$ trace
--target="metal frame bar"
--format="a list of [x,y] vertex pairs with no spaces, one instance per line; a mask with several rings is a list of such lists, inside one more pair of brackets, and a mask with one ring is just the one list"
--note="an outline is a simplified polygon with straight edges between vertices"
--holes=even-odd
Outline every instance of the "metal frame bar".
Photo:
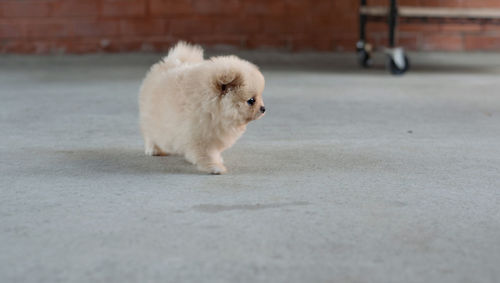
[[[365,42],[366,40],[366,30],[367,16],[361,13],[360,14],[360,18],[359,37],[360,41]],[[363,7],[367,5],[367,0],[361,0],[361,7]]]
[[391,0],[390,2],[390,6],[388,18],[389,34],[389,40],[388,44],[390,48],[394,48],[395,46],[395,29],[396,29],[398,13],[397,2],[396,0]]

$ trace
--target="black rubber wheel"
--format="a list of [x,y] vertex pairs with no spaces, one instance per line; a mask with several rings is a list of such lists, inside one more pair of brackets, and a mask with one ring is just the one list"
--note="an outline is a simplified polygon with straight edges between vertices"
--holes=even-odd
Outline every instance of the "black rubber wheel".
[[367,68],[371,66],[372,64],[371,54],[365,50],[363,49],[360,50],[359,49],[357,53],[358,57],[358,61],[359,65],[363,67],[363,68]]
[[405,73],[405,72],[409,70],[410,66],[408,57],[405,54],[404,56],[405,66],[402,68],[398,67],[391,56],[388,56],[387,61],[388,68],[392,75],[401,75]]

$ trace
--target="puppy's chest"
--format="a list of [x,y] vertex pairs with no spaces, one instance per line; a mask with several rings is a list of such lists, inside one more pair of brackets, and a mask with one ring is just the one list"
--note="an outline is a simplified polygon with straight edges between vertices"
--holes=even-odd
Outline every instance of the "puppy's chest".
[[231,145],[243,134],[245,129],[241,127],[228,126],[220,125],[214,125],[213,127],[206,129],[206,134],[205,136],[213,142],[218,144],[222,147],[226,147]]

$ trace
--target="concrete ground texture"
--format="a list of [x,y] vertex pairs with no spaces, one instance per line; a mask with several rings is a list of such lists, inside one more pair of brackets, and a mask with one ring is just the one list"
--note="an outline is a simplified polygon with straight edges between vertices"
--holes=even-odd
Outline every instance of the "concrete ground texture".
[[0,282],[500,282],[500,54],[450,54],[428,53],[410,54],[413,69],[405,76],[393,77],[384,70],[384,57],[375,58],[376,64],[371,70],[358,69],[353,54],[282,54],[274,52],[239,52],[261,66],[267,82],[264,97],[268,111],[264,118],[252,123],[242,138],[223,154],[229,173],[220,177],[200,173],[180,157],[145,157],[138,125],[137,92],[145,72],[161,55],[134,54],[36,57],[0,56]]

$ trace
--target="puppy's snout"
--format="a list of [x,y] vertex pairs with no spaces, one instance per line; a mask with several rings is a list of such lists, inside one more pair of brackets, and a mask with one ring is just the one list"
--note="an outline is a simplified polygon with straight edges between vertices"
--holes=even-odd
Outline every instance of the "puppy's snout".
[[260,112],[263,113],[266,111],[266,108],[263,106],[260,107]]

